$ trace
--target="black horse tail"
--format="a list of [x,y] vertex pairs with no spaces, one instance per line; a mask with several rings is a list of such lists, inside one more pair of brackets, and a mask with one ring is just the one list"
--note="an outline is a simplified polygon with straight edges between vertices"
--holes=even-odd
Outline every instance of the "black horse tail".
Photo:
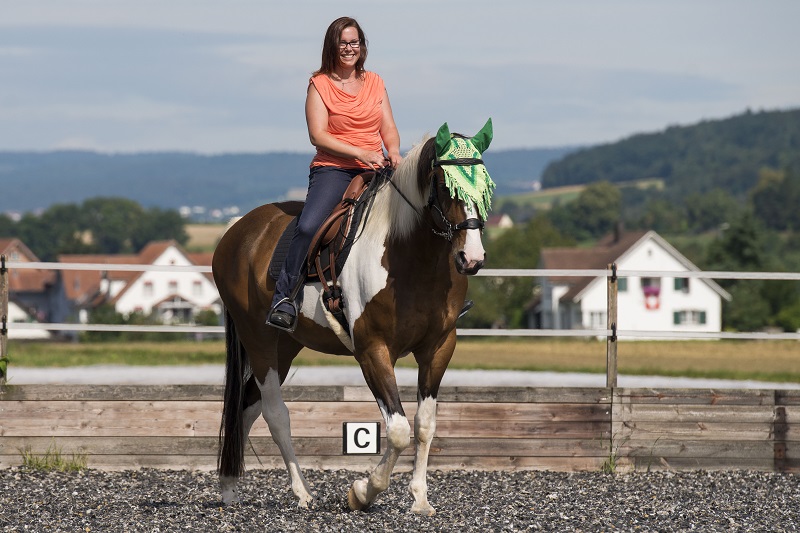
[[237,334],[235,325],[228,311],[225,310],[226,363],[224,399],[220,428],[217,468],[220,477],[240,477],[244,472],[244,444],[243,425],[244,391],[245,376],[249,371],[246,352]]

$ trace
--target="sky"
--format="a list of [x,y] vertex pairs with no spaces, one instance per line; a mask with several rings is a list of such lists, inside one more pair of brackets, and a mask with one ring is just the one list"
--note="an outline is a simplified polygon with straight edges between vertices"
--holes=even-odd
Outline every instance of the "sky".
[[351,0],[347,2],[241,0],[0,0],[0,150],[86,149],[109,153],[183,151],[210,154],[250,152],[311,152],[304,117],[304,101],[309,75],[319,67],[323,35],[331,20],[344,15],[358,19],[370,43],[366,67],[384,77],[404,149],[447,122],[452,130],[472,136],[490,116],[495,126],[493,149],[570,146],[609,143],[635,134],[753,111],[800,108],[800,3],[796,0],[459,0]]

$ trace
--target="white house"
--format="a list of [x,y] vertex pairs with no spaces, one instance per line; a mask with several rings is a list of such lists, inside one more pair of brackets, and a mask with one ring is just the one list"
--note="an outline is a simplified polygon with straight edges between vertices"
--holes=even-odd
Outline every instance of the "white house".
[[[730,300],[730,295],[713,280],[681,276],[680,272],[699,271],[697,267],[654,231],[609,234],[593,248],[550,248],[542,250],[540,264],[541,269],[606,269],[609,264],[616,263],[618,271],[663,271],[668,273],[658,277],[634,277],[618,279],[618,330],[649,331],[688,331],[721,332],[722,299]],[[540,279],[541,293],[529,316],[529,326],[545,329],[605,329],[607,325],[607,278],[552,276]]]
[[[110,270],[106,271],[84,271],[64,270],[63,275],[64,287],[67,297],[78,311],[80,322],[87,322],[89,310],[103,303],[112,304],[116,311],[124,315],[140,312],[146,315],[155,314],[165,323],[191,323],[194,316],[200,311],[208,309],[220,314],[222,310],[218,292],[209,273],[185,271],[163,271],[159,270],[136,272]],[[191,254],[186,252],[174,241],[161,241],[148,244],[138,255],[61,255],[58,260],[63,263],[85,263],[189,266],[210,266],[212,254]]]

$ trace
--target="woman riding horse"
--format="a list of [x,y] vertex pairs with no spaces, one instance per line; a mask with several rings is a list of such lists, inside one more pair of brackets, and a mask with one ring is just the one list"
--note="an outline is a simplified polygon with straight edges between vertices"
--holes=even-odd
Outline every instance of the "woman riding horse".
[[414,421],[415,457],[414,470],[409,489],[414,499],[412,512],[432,515],[434,510],[427,500],[426,469],[436,425],[436,403],[440,383],[456,346],[456,324],[467,290],[467,275],[475,274],[484,265],[485,253],[480,239],[494,186],[480,158],[492,139],[490,120],[474,138],[452,135],[445,123],[434,137],[414,147],[375,195],[368,219],[362,223],[339,278],[346,305],[343,311],[348,328],[344,329],[326,308],[322,300],[323,285],[317,282],[303,286],[304,297],[293,333],[264,325],[264,319],[273,299],[275,285],[267,273],[278,240],[292,219],[300,212],[303,204],[292,202],[264,205],[248,213],[224,234],[215,252],[212,264],[214,278],[226,310],[226,334],[227,356],[225,393],[220,437],[219,470],[223,501],[229,503],[237,498],[237,479],[243,472],[244,444],[254,422],[262,414],[289,470],[292,490],[304,508],[312,500],[311,491],[302,474],[291,441],[289,413],[279,388],[288,374],[293,359],[304,346],[319,352],[355,356],[386,423],[386,453],[369,477],[355,481],[347,497],[352,509],[367,508],[387,486],[399,455],[411,443],[411,427],[405,415],[394,374],[396,359],[412,353],[418,365],[418,404]]

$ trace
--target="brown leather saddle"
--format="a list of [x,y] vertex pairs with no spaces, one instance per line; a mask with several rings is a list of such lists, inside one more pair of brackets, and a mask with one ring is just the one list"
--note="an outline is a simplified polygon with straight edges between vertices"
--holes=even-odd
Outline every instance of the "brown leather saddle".
[[[338,279],[351,248],[357,237],[356,233],[372,204],[372,200],[381,182],[390,177],[391,173],[390,168],[379,171],[368,171],[358,175],[352,179],[341,200],[320,227],[312,240],[306,259],[307,272],[302,285],[318,281],[323,285],[324,293],[323,299],[327,308],[347,330],[349,330],[343,312],[345,305]],[[273,280],[277,280],[286,257],[297,222],[296,216],[286,228],[280,238],[269,267],[269,275]]]

